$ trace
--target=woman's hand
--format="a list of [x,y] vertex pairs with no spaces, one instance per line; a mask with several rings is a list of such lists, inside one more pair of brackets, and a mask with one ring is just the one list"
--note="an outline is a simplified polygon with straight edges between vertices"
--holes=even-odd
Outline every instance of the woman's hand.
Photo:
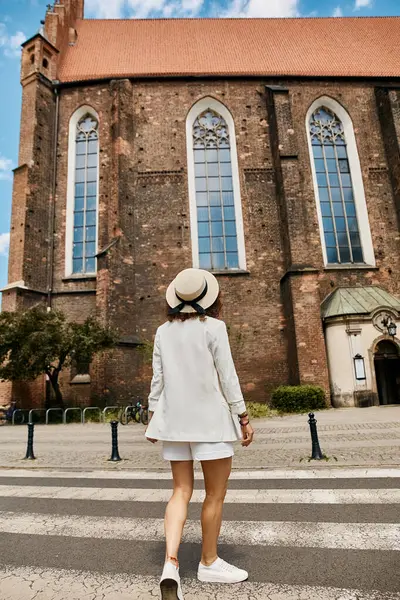
[[245,447],[249,446],[252,443],[254,435],[254,431],[250,423],[245,424],[247,425],[241,425],[242,437],[241,445]]

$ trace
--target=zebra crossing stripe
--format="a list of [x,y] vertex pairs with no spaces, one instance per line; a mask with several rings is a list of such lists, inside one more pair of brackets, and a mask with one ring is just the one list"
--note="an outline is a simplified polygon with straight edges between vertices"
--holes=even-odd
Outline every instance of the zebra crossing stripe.
[[[288,504],[400,504],[400,489],[393,489],[228,489],[225,503]],[[0,497],[56,499],[100,500],[113,501],[158,502],[168,502],[171,496],[171,489],[102,488],[98,487],[90,488],[50,486],[26,486],[4,485],[0,487]],[[194,490],[191,502],[198,503],[204,501],[204,490]]]
[[[232,471],[230,479],[236,480],[293,479],[340,479],[389,478],[400,478],[400,469],[392,468],[337,468],[318,468],[283,470],[260,470]],[[33,469],[14,469],[0,468],[0,486],[2,477],[36,478],[40,477],[51,478],[97,479],[146,480],[172,480],[170,469],[155,471],[106,470],[82,471],[73,471]],[[195,479],[204,479],[201,470],[195,470]]]
[[[301,547],[314,547],[330,549],[378,550],[393,551],[400,551],[400,531],[397,524],[353,523],[275,522],[244,521],[228,521],[223,523],[220,538],[220,544]],[[29,513],[0,512],[0,531],[4,533],[39,535],[57,535],[65,537],[74,537],[147,541],[164,541],[164,519],[149,518],[101,517],[48,515]],[[190,543],[201,543],[201,526],[199,522],[187,520],[182,541]]]

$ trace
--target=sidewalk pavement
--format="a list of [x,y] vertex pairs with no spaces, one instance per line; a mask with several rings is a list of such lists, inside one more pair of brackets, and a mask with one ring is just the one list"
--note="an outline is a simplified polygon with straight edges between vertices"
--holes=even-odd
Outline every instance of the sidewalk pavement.
[[[250,469],[315,468],[360,466],[371,467],[400,467],[400,405],[384,407],[332,409],[315,413],[321,447],[329,461],[308,461],[311,453],[311,443],[307,414],[253,420],[255,439],[252,445],[246,449],[237,444],[233,468],[243,470]],[[18,468],[64,470],[154,470],[170,468],[161,457],[161,443],[151,444],[144,437],[145,427],[139,423],[119,427],[119,451],[122,461],[117,463],[109,462],[111,451],[111,429],[109,424],[72,424],[68,425],[35,425],[34,447],[35,461],[23,461],[26,452],[27,426],[0,426],[0,468]]]

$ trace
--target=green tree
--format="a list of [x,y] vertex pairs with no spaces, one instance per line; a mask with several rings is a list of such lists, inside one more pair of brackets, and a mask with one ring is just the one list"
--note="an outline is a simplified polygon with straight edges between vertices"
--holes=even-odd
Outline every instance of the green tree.
[[0,313],[0,379],[13,381],[22,380],[26,381],[33,380],[43,374],[47,375],[53,389],[57,406],[63,408],[64,404],[59,384],[59,375],[62,369],[72,364],[81,365],[90,365],[95,354],[103,352],[114,347],[117,342],[116,332],[104,327],[97,321],[91,317],[81,324],[68,322],[65,315],[60,311],[47,311],[42,308],[36,307],[25,311]]

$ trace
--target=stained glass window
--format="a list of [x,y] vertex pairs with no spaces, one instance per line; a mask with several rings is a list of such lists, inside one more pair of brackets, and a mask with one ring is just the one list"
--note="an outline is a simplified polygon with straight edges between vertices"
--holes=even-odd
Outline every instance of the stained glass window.
[[73,273],[95,273],[96,269],[97,213],[98,159],[99,146],[98,141],[98,121],[90,115],[86,115],[77,123],[76,138],[76,152],[74,192],[73,259]]
[[350,170],[346,140],[343,124],[333,112],[325,107],[320,107],[313,114],[310,121],[310,131],[323,227],[327,258],[327,263],[362,263],[364,259],[361,245],[352,179]]
[[198,116],[193,125],[193,139],[196,201],[198,230],[199,262],[200,268],[214,270],[235,269],[239,268],[237,235],[232,174],[231,153],[228,125],[220,114],[208,108]]

